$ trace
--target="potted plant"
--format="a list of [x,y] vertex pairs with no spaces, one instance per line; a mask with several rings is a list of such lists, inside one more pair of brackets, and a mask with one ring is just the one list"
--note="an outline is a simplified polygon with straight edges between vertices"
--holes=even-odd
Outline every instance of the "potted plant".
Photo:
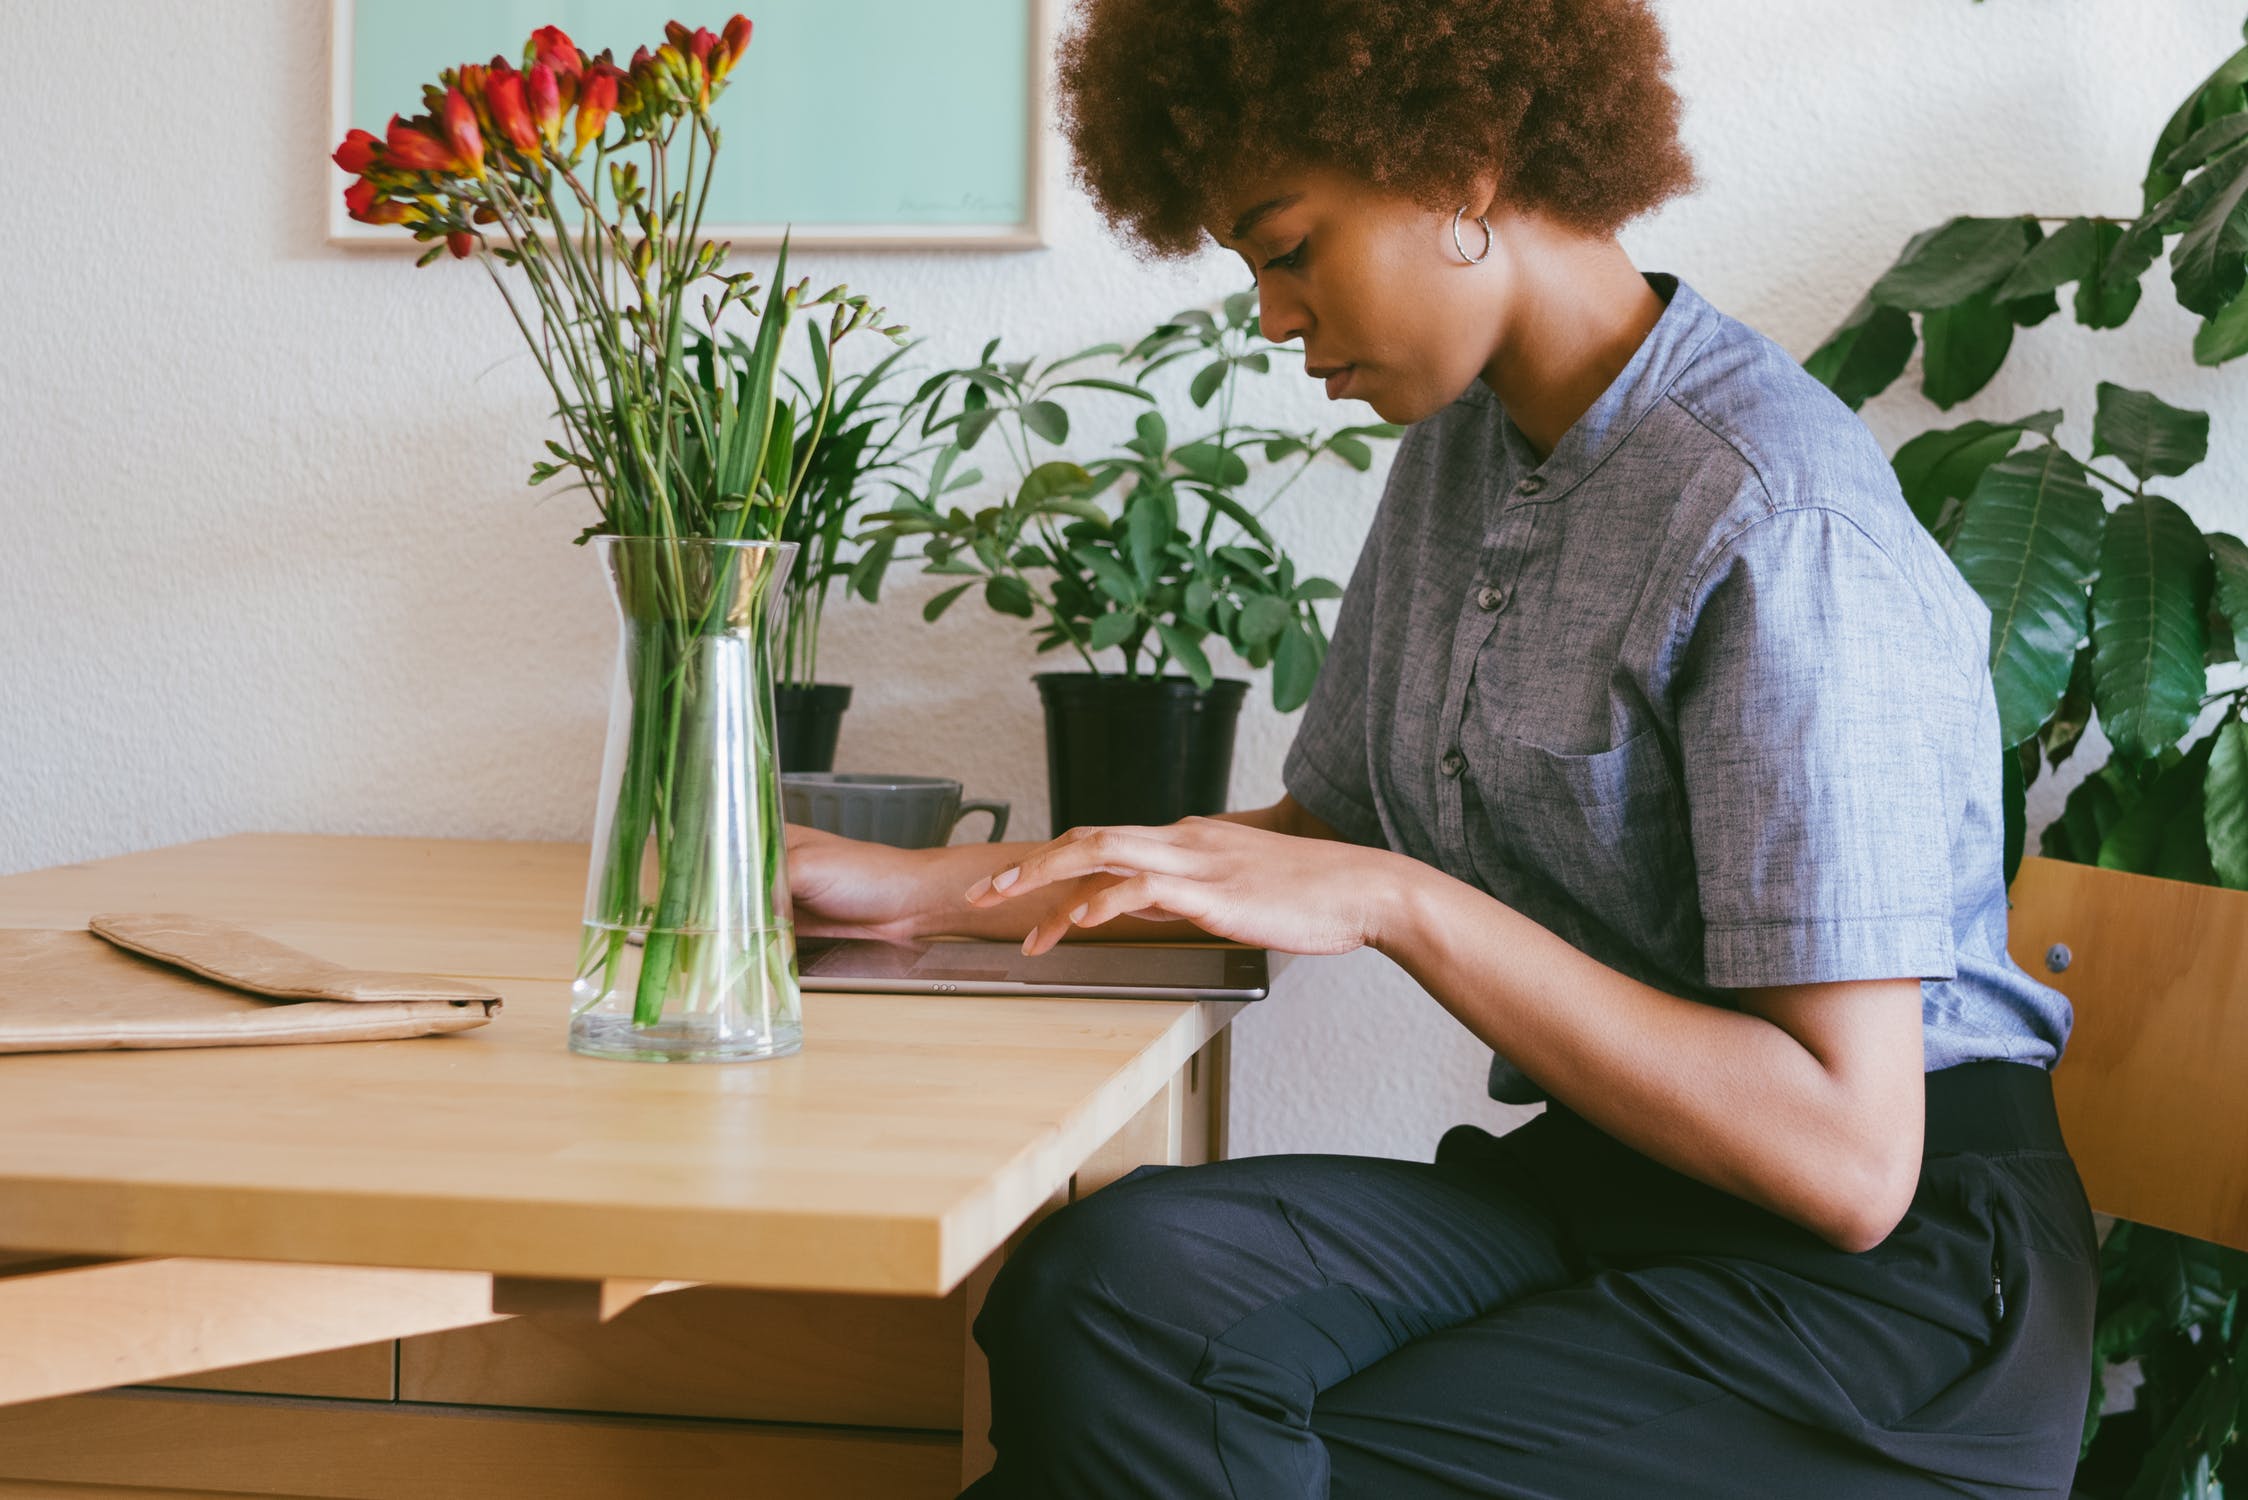
[[[835,380],[832,415],[822,424],[821,399],[791,373],[783,371],[799,398],[785,404],[796,452],[806,455],[801,493],[782,518],[778,539],[797,546],[796,561],[785,584],[775,692],[776,738],[780,770],[824,772],[832,768],[842,718],[853,696],[851,685],[817,681],[819,631],[831,588],[838,579],[846,580],[847,590],[874,599],[863,555],[847,558],[840,554],[852,519],[876,493],[875,477],[891,470],[908,471],[913,455],[891,452],[906,430],[900,415],[908,403],[871,399],[914,344],[891,351],[871,369]],[[690,334],[694,377],[706,391],[725,385],[739,392],[754,378],[755,349],[734,333],[722,340]],[[826,351],[817,330],[809,330],[814,371],[826,381]]]
[[[573,1050],[604,1057],[675,1061],[780,1057],[801,1047],[801,1020],[773,739],[771,669],[782,585],[797,547],[783,533],[832,409],[831,351],[843,337],[882,318],[863,298],[786,286],[787,237],[761,305],[753,272],[724,273],[728,247],[702,239],[698,226],[721,141],[709,109],[750,42],[751,22],[738,15],[719,33],[668,25],[666,42],[620,69],[607,51],[588,59],[558,27],[533,32],[518,67],[504,58],[447,69],[424,91],[427,113],[347,135],[334,159],[357,178],[344,195],[354,218],[402,225],[431,246],[419,265],[445,253],[481,264],[503,297],[552,391],[565,436],[531,472],[534,485],[568,470],[593,496],[601,514],[576,540],[595,543],[621,628],[569,1038]],[[835,305],[816,352],[820,394],[806,451],[775,397],[775,372],[787,330],[799,310]],[[737,303],[760,322],[739,382],[692,379],[687,339],[694,311],[714,339]]]
[[[2155,487],[2196,467],[2208,454],[2209,416],[2105,381],[2097,386],[2090,453],[2072,455],[2055,440],[2060,411],[1926,432],[1901,446],[1893,460],[1906,499],[1992,610],[1991,662],[2002,731],[2009,885],[2023,853],[2025,787],[2070,756],[2095,715],[2112,747],[2108,759],[2073,789],[2039,843],[2044,855],[2179,881],[2248,889],[2248,687],[2211,687],[2211,670],[2236,661],[2248,634],[2248,546],[2226,532],[2206,532]],[[2248,352],[2248,250],[2236,211],[2248,178],[2248,49],[2241,49],[2189,95],[2157,136],[2136,214],[1955,219],[1916,236],[1807,366],[1854,407],[1890,386],[1923,341],[1923,392],[1946,408],[1980,390],[2003,364],[2016,330],[2058,313],[2058,290],[2074,284],[2073,314],[2087,328],[2115,328],[2128,320],[2167,238],[2176,299],[2204,320],[2192,343],[2195,362],[2212,367]],[[2115,1222],[2103,1239],[2092,1381],[2076,1493],[2087,1496],[2197,1494],[2248,1486],[2247,1412],[2237,1398],[2248,1359],[2248,1255],[2145,1225]],[[2128,1420],[2104,1419],[2109,1369],[2129,1362],[2142,1373]],[[2226,707],[2206,734],[2198,724],[2219,700]]]
[[[996,360],[1000,340],[990,341],[975,364],[930,375],[909,403],[925,435],[950,432],[920,488],[893,482],[899,503],[871,517],[870,581],[902,538],[923,536],[924,572],[967,579],[931,599],[923,613],[932,622],[978,582],[989,608],[1035,623],[1039,652],[1072,649],[1085,670],[1035,674],[1045,712],[1052,830],[1094,823],[1164,823],[1225,808],[1236,719],[1248,682],[1217,677],[1203,643],[1220,637],[1253,669],[1272,668],[1272,701],[1285,713],[1306,701],[1328,644],[1314,605],[1342,593],[1330,579],[1301,576],[1263,518],[1288,489],[1324,453],[1365,472],[1374,460],[1369,439],[1399,436],[1393,424],[1346,427],[1324,436],[1233,422],[1238,374],[1269,372],[1274,354],[1301,355],[1259,337],[1252,291],[1227,297],[1218,313],[1195,308],[1171,317],[1130,347],[1106,343],[1045,363]],[[1033,442],[1063,448],[1072,429],[1062,391],[1102,391],[1147,405],[1119,451],[1078,462],[1037,456]],[[1217,428],[1177,444],[1147,380],[1180,360],[1200,360],[1187,392],[1196,409],[1217,401]],[[1015,472],[1007,499],[971,511],[945,499],[983,479],[961,462],[995,430]],[[1253,505],[1242,494],[1257,467],[1297,460],[1288,476]],[[1073,365],[1113,356],[1111,374],[1067,373]],[[1100,652],[1121,660],[1121,671],[1103,669]]]

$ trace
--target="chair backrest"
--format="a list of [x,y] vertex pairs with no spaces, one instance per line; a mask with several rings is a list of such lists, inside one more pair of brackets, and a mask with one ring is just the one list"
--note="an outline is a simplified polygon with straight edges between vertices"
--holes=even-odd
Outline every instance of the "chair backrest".
[[2075,1025],[2053,1080],[2062,1129],[2094,1210],[2248,1251],[2248,893],[2031,856],[2024,858],[2010,891],[2009,951],[2021,968],[2069,996]]

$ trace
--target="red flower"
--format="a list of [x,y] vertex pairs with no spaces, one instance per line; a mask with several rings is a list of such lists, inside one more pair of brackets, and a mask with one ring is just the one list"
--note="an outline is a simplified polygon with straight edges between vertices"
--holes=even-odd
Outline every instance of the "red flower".
[[466,258],[472,254],[475,247],[481,241],[479,236],[467,230],[457,230],[448,234],[446,242],[454,258]]
[[550,25],[532,32],[530,40],[536,62],[543,63],[552,69],[558,81],[567,80],[576,81],[582,69],[582,59],[572,40],[559,27]]
[[[522,75],[511,69],[491,71],[485,89],[485,100],[495,125],[503,137],[528,160],[537,161],[541,148],[540,135],[525,104],[524,81]],[[548,86],[552,88],[550,72]]]
[[533,65],[529,74],[528,101],[532,118],[538,130],[550,147],[559,143],[562,106],[554,70],[549,64],[541,62]]
[[713,83],[722,83],[749,45],[753,23],[745,16],[737,14],[727,23],[718,45],[706,61]]
[[394,114],[389,124],[385,140],[385,163],[411,171],[449,173],[459,170],[453,151],[431,134]]
[[380,145],[378,138],[363,129],[351,129],[331,158],[342,170],[355,175],[365,174],[375,163],[377,150]]
[[483,178],[484,142],[472,107],[458,87],[448,89],[443,112],[446,133],[461,163],[470,175]]
[[349,216],[359,222],[371,224],[389,224],[406,222],[408,211],[406,205],[379,198],[376,185],[362,176],[344,191],[344,199]]
[[582,154],[588,143],[600,136],[616,103],[618,95],[618,72],[612,65],[595,69],[585,78],[577,108],[575,127],[575,154]]

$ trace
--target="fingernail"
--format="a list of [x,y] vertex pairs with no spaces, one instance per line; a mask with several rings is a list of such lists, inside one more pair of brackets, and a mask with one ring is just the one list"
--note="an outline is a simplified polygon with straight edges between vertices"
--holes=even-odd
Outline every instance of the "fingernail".
[[1033,945],[1037,937],[1036,930],[1027,935],[1020,950],[1026,955],[1031,954]]
[[1004,890],[1010,887],[1017,879],[1019,875],[1019,866],[1004,871],[991,879],[992,888],[998,890]]
[[1084,903],[1074,908],[1070,915],[1071,924],[1081,924],[1089,911],[1089,903]]
[[965,899],[972,903],[977,900],[990,889],[991,883],[989,877],[984,877],[968,889]]

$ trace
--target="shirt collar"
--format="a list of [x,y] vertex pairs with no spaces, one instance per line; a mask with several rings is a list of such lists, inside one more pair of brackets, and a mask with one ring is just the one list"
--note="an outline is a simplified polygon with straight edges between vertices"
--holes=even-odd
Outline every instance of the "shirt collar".
[[1502,441],[1511,471],[1524,480],[1536,479],[1536,490],[1522,498],[1541,502],[1559,499],[1600,466],[1610,454],[1666,396],[1715,331],[1718,315],[1684,280],[1667,272],[1642,273],[1659,296],[1667,296],[1665,309],[1621,372],[1569,429],[1541,464],[1530,444],[1480,378],[1475,383],[1498,413]]

